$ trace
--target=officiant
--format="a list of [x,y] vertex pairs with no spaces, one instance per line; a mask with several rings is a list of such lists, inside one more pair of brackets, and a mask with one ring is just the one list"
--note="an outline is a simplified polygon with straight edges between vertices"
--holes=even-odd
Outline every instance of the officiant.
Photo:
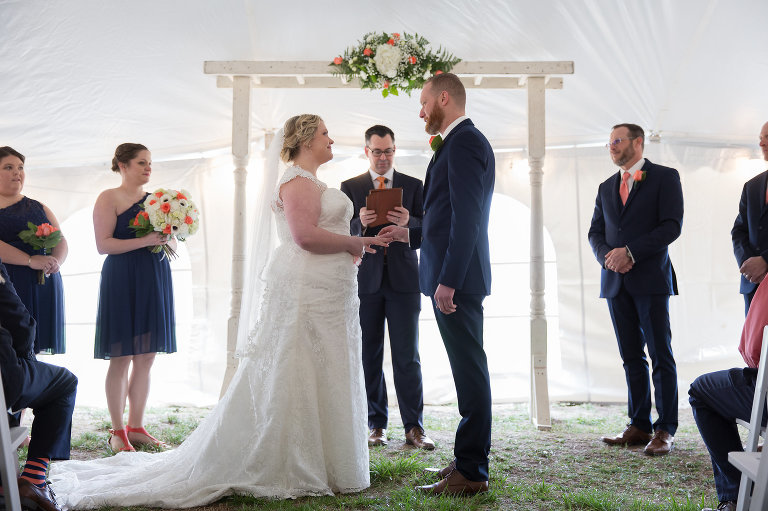
[[[435,444],[426,434],[423,428],[423,388],[418,343],[418,320],[421,307],[417,254],[407,243],[393,242],[387,247],[376,247],[376,253],[364,255],[358,274],[358,290],[360,301],[360,320],[362,331],[362,355],[368,406],[369,446],[387,445],[388,409],[387,391],[383,370],[385,322],[389,333],[394,382],[406,443],[415,447],[430,450],[435,449]],[[386,126],[374,125],[365,132],[365,154],[370,164],[369,171],[341,183],[341,190],[353,201],[354,213],[350,223],[351,235],[374,236],[386,225],[420,226],[423,213],[423,185],[421,180],[396,171],[393,164],[396,149],[394,132]],[[384,212],[366,208],[369,193],[386,189],[402,189],[402,205]]]

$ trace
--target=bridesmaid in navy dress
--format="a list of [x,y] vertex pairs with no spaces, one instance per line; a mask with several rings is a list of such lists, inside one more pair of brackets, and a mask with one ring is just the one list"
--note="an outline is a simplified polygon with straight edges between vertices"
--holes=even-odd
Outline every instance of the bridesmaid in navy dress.
[[[0,258],[6,266],[9,275],[19,297],[37,323],[36,337],[34,343],[34,353],[60,354],[65,352],[65,324],[62,280],[59,271],[67,256],[68,250],[66,239],[62,236],[61,240],[48,256],[18,238],[19,232],[28,229],[27,222],[36,224],[47,223],[60,229],[58,221],[50,209],[41,203],[22,195],[25,178],[24,164],[25,156],[10,147],[0,147]],[[38,284],[38,269],[48,275],[43,286]]]
[[[149,392],[150,372],[156,353],[172,353],[176,351],[175,324],[171,272],[168,259],[162,259],[162,252],[154,254],[147,248],[166,244],[175,249],[177,242],[156,231],[138,239],[128,225],[141,209],[141,205],[148,194],[142,187],[148,183],[151,173],[151,154],[142,144],[124,143],[117,147],[111,169],[121,175],[123,181],[119,187],[106,190],[100,194],[95,204],[93,217],[97,250],[102,254],[108,254],[102,267],[95,341],[95,358],[110,360],[105,385],[107,401],[113,427],[109,443],[114,452],[135,450],[133,445],[148,444],[164,447],[162,443],[149,434],[143,427],[144,413]],[[127,426],[122,420],[127,401],[129,410]]]

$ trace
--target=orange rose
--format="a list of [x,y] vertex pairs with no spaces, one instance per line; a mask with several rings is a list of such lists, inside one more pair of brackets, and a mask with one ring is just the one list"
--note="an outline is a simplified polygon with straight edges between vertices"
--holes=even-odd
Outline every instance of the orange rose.
[[435,75],[443,74],[443,71],[439,70],[438,69],[435,73]]
[[146,211],[142,211],[141,214],[144,218],[148,220],[149,218],[149,216],[147,212]]
[[159,198],[160,197],[162,197],[163,193],[162,191],[156,191],[154,195]]
[[189,225],[193,223],[193,219],[189,216],[186,216],[184,220],[185,224]]
[[170,203],[166,202],[160,206],[160,210],[164,212],[165,213],[169,213],[171,208],[171,207]]
[[366,56],[370,56],[374,53],[373,52],[370,48],[366,47],[363,51],[363,54]]
[[136,219],[134,219],[133,224],[134,226],[138,226],[139,224],[138,220]]
[[395,43],[394,39],[390,38],[387,42],[387,44],[392,45],[396,44]]
[[343,61],[342,57],[336,57],[335,59],[334,57],[333,63],[336,65],[340,65]]
[[182,192],[178,192],[177,197],[175,197],[179,200],[183,200],[182,199],[186,200],[187,198]]
[[171,234],[171,226],[170,224],[166,224],[166,225],[162,232],[165,234]]
[[417,60],[415,56],[410,56],[409,59],[410,64],[416,64]]
[[152,205],[154,205],[157,201],[154,199],[152,199],[149,204]]
[[383,84],[383,87],[386,89],[388,89],[390,85],[390,82],[389,81],[385,81]]
[[641,170],[637,170],[633,175],[633,180],[636,182],[640,182],[646,179],[646,172]]
[[391,35],[393,35],[395,39],[399,39],[400,38],[400,34],[398,33],[394,33]]

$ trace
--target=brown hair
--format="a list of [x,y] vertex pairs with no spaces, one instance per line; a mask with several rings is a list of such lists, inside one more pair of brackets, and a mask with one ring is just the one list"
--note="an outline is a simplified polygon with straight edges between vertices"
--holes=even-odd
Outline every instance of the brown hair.
[[644,148],[644,130],[638,125],[630,123],[621,123],[613,126],[612,130],[618,129],[623,127],[628,129],[628,133],[631,138],[642,138],[641,148]]
[[442,91],[446,91],[452,99],[456,102],[459,107],[464,108],[466,104],[466,91],[464,86],[459,77],[452,73],[441,73],[433,76],[428,79],[425,84],[430,84],[432,88],[432,92],[436,95],[440,94]]
[[19,158],[24,164],[25,160],[25,156],[9,146],[0,147],[0,159],[10,156],[15,156]]
[[283,162],[292,162],[297,156],[302,145],[308,147],[317,130],[322,119],[318,115],[310,114],[302,114],[289,118],[284,125],[284,140],[280,155]]
[[123,143],[116,147],[114,158],[113,156],[111,170],[115,172],[120,172],[118,163],[128,164],[131,160],[135,158],[140,151],[149,150],[144,145],[136,143]]

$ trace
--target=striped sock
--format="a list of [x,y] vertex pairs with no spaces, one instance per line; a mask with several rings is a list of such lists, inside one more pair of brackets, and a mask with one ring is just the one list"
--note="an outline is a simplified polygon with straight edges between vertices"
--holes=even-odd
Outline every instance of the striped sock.
[[27,480],[31,483],[40,488],[44,488],[46,484],[46,474],[50,460],[49,458],[42,458],[28,457],[22,473],[20,477]]

